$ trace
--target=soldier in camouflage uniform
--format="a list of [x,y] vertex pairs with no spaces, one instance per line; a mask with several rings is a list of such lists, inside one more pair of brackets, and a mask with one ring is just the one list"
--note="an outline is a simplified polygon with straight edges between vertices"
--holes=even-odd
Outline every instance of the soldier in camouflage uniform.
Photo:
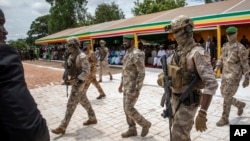
[[228,121],[231,105],[232,105],[238,108],[238,116],[242,115],[243,111],[243,109],[246,105],[244,102],[240,101],[233,97],[235,95],[239,85],[241,79],[243,74],[245,77],[245,79],[243,83],[243,87],[245,87],[249,85],[249,75],[248,52],[246,48],[240,43],[237,40],[237,28],[232,26],[233,27],[228,27],[226,30],[228,41],[228,42],[223,45],[221,58],[218,61],[216,65],[215,72],[223,66],[222,75],[221,88],[220,86],[222,96],[224,97],[223,110],[222,116],[220,120],[215,124],[218,126],[223,126],[229,124],[229,119]]
[[145,57],[143,52],[133,46],[134,44],[134,37],[132,34],[128,34],[123,36],[124,40],[124,45],[127,49],[127,51],[124,57],[123,61],[123,65],[122,78],[121,83],[118,89],[119,92],[123,92],[123,87],[124,89],[124,97],[123,99],[124,109],[127,121],[129,127],[128,131],[127,131],[121,135],[124,139],[125,138],[132,136],[137,136],[136,125],[136,123],[140,125],[142,128],[141,136],[143,137],[147,135],[150,127],[151,127],[151,123],[144,118],[134,107],[138,98],[141,89],[143,84],[143,82],[145,75],[145,70],[144,59]]
[[[210,61],[210,55],[206,52],[202,46],[194,41],[193,36],[193,28],[194,26],[191,18],[182,15],[177,17],[172,20],[170,25],[166,26],[166,31],[172,32],[178,44],[178,46],[174,53],[170,57],[171,60],[167,67],[168,67],[168,74],[171,81],[172,82],[170,87],[172,92],[172,99],[171,99],[173,115],[172,134],[172,141],[190,141],[190,132],[193,126],[195,117],[195,124],[196,130],[202,132],[207,129],[206,123],[207,119],[206,116],[206,112],[211,103],[212,97],[215,93],[218,86],[217,82],[213,73],[212,67]],[[199,82],[195,86],[194,90],[190,91],[188,97],[182,102],[179,101],[179,98],[188,87],[190,83],[193,79],[192,74],[198,74],[200,78]],[[157,82],[162,85],[163,80],[158,80]],[[200,105],[200,108],[196,117],[195,116]],[[158,75],[159,78],[163,79],[162,75]],[[203,93],[200,92],[203,87]],[[200,102],[200,97],[202,99]]]
[[97,66],[97,59],[93,51],[91,50],[90,49],[90,43],[89,41],[85,41],[84,44],[84,48],[83,46],[84,51],[88,58],[88,60],[90,64],[90,72],[86,79],[85,84],[83,90],[85,93],[89,87],[91,83],[96,87],[100,95],[96,98],[98,99],[102,99],[101,98],[105,97],[105,94],[99,83],[96,78],[96,73],[97,69],[96,64]]
[[100,46],[102,47],[99,47],[99,54],[100,58],[99,62],[100,60],[99,65],[100,68],[99,73],[99,82],[102,82],[102,73],[103,69],[107,71],[110,76],[110,80],[114,79],[113,78],[111,73],[110,72],[109,68],[108,59],[109,51],[107,47],[105,47],[106,42],[104,40],[100,40]]
[[70,53],[69,57],[67,61],[67,65],[69,70],[69,75],[70,79],[69,81],[72,86],[71,92],[70,96],[68,100],[67,107],[64,119],[62,120],[60,125],[58,128],[51,130],[53,133],[58,134],[65,134],[65,131],[75,110],[78,103],[80,102],[80,103],[86,110],[88,114],[89,119],[85,122],[82,124],[85,125],[96,124],[97,122],[95,114],[88,99],[87,100],[86,92],[83,92],[82,90],[85,84],[85,81],[90,71],[90,66],[86,54],[79,49],[80,43],[77,37],[69,37],[67,40],[68,52]]

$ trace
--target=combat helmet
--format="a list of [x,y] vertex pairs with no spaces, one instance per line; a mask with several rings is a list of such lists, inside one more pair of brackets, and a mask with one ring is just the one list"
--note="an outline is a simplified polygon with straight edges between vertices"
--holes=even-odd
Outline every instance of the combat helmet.
[[80,45],[80,42],[78,38],[74,36],[70,36],[72,37],[68,37],[66,40],[67,45],[75,44]]
[[181,15],[175,18],[171,21],[170,25],[168,25],[165,27],[165,31],[170,31],[168,32],[176,33],[182,29],[186,28],[184,29],[188,32],[192,31],[192,30],[194,26],[192,19],[187,16],[183,15]]

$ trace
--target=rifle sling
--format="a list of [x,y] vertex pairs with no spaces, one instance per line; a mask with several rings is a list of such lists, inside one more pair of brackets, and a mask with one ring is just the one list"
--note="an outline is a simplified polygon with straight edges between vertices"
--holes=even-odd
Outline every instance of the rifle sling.
[[194,78],[188,87],[184,92],[185,93],[180,94],[179,101],[179,102],[175,110],[175,112],[173,116],[173,119],[175,115],[179,108],[181,104],[191,93],[189,92],[193,92],[194,89],[196,85],[199,81],[199,79],[200,79],[198,74],[194,74]]

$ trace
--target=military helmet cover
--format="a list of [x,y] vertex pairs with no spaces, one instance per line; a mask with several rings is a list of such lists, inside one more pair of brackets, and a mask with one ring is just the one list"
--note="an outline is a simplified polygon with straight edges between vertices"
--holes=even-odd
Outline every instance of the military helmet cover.
[[177,32],[182,29],[188,25],[191,25],[193,28],[194,26],[192,19],[190,17],[183,15],[181,15],[175,18],[171,21],[170,25],[169,25],[165,27],[165,31],[173,32],[173,33]]
[[227,28],[226,31],[227,34],[233,34],[237,32],[237,28],[233,26],[231,26]]
[[68,45],[71,44],[76,44],[80,45],[80,42],[78,38],[73,36],[72,37],[68,37],[66,41],[66,42]]

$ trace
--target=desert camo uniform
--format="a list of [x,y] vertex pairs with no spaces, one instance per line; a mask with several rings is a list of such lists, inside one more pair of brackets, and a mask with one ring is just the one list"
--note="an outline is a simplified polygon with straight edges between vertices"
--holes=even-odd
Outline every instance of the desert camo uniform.
[[[214,95],[218,86],[217,82],[213,73],[212,67],[210,63],[210,55],[198,44],[194,41],[193,36],[193,23],[191,19],[186,16],[182,15],[173,19],[170,24],[166,30],[173,33],[174,37],[178,44],[178,46],[174,53],[170,57],[170,64],[167,65],[168,69],[168,74],[172,84],[170,87],[172,91],[172,97],[171,102],[173,114],[172,129],[172,141],[190,141],[190,133],[192,128],[195,121],[196,130],[203,132],[207,129],[206,124],[206,112],[208,108],[213,95]],[[200,78],[199,82],[197,83],[192,91],[190,91],[188,97],[184,101],[180,103],[179,98],[189,86],[191,81],[193,80],[193,74],[197,74]],[[197,115],[195,120],[194,119],[197,112],[199,106],[201,107]],[[157,80],[158,84],[163,85],[161,80]],[[159,75],[159,78],[163,79],[162,75]],[[202,96],[202,102],[199,101]],[[180,104],[180,107],[176,106]],[[203,89],[203,92],[200,90]]]
[[249,83],[249,74],[248,53],[249,53],[245,47],[240,43],[237,40],[237,28],[235,27],[230,27],[226,29],[227,35],[227,37],[229,41],[223,45],[222,52],[221,56],[216,65],[216,67],[215,71],[216,71],[220,68],[224,68],[222,70],[222,74],[221,79],[222,77],[221,85],[220,90],[221,88],[221,94],[224,98],[223,107],[223,111],[221,119],[217,122],[217,126],[221,126],[229,124],[229,120],[228,120],[231,107],[231,105],[235,106],[238,110],[238,114],[239,116],[243,113],[243,109],[246,105],[244,102],[240,101],[233,97],[236,93],[241,79],[243,74],[245,76],[245,80],[242,87],[246,87]]
[[88,114],[88,119],[87,121],[83,123],[83,125],[96,124],[97,122],[95,114],[89,101],[86,95],[86,92],[83,92],[83,88],[87,77],[90,72],[90,65],[87,58],[86,54],[82,52],[79,48],[80,43],[79,42],[78,38],[74,37],[69,37],[67,40],[68,51],[70,54],[67,63],[69,71],[70,83],[72,86],[71,92],[68,100],[67,105],[66,112],[64,118],[58,128],[51,130],[53,133],[58,134],[65,134],[65,131],[75,110],[79,102],[83,107],[84,107]]

